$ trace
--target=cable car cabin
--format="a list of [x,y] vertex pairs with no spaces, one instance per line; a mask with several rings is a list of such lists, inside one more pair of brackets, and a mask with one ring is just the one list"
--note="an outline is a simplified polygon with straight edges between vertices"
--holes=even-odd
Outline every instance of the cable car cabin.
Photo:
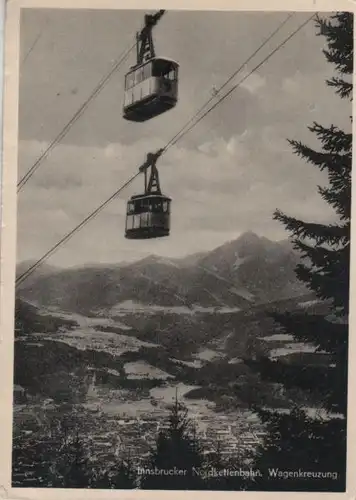
[[170,209],[171,199],[163,195],[157,194],[135,195],[128,201],[127,206],[125,237],[129,239],[147,239],[168,236],[170,231]]
[[143,122],[161,114],[175,106],[178,99],[178,72],[179,64],[171,59],[154,57],[140,65],[134,67],[125,77],[125,90],[123,114],[125,119],[136,122]]

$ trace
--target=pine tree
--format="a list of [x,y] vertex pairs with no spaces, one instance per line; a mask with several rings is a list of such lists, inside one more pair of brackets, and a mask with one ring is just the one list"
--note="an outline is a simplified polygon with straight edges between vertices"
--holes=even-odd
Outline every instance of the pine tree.
[[36,476],[41,487],[66,488],[88,488],[95,487],[96,472],[90,460],[90,452],[88,446],[84,438],[79,432],[80,426],[80,418],[73,409],[68,414],[55,417],[52,415],[43,415],[41,430],[37,435],[31,448],[28,452],[31,452],[33,465],[36,471]]
[[[334,209],[337,223],[323,224],[303,221],[285,214],[278,210],[274,214],[274,219],[282,223],[290,234],[294,247],[301,253],[302,261],[296,268],[297,277],[325,304],[325,314],[318,314],[306,311],[295,313],[273,313],[273,317],[286,333],[292,334],[295,340],[314,345],[317,352],[324,353],[326,362],[323,366],[290,366],[281,361],[261,360],[260,373],[267,380],[283,383],[286,389],[298,387],[313,395],[325,414],[321,419],[312,418],[301,408],[296,407],[289,413],[285,414],[257,409],[262,421],[267,425],[268,435],[264,447],[259,450],[256,466],[264,470],[264,477],[259,483],[259,489],[286,490],[345,491],[348,338],[350,247],[352,142],[352,134],[332,125],[325,127],[315,122],[309,129],[321,142],[321,150],[317,151],[295,140],[288,141],[295,153],[327,174],[328,186],[318,188],[318,192],[325,202]],[[325,35],[328,47],[324,52],[327,61],[333,64],[338,75],[327,81],[341,99],[352,99],[352,85],[350,81],[353,71],[353,14],[344,12],[333,14],[328,20],[317,17],[316,24],[320,35]],[[279,479],[269,475],[268,468],[293,471],[303,470],[322,472],[338,472],[338,480],[331,478]]]
[[[141,481],[140,488],[145,489],[179,490],[186,489],[191,490],[204,489],[204,482],[203,478],[200,474],[204,468],[204,460],[203,451],[196,434],[196,429],[188,417],[188,411],[183,404],[179,403],[177,397],[175,403],[172,407],[169,418],[169,428],[159,432],[156,440],[156,444],[145,469],[156,472],[150,474],[147,473],[141,477]],[[168,471],[176,470],[175,475],[169,475]]]
[[93,471],[87,454],[81,438],[78,434],[77,434],[72,442],[68,443],[67,448],[64,455],[66,458],[67,463],[62,473],[63,479],[63,487],[68,488],[87,488],[91,487],[91,481],[93,477]]
[[[244,470],[246,467],[242,466],[241,456],[231,455],[227,458],[223,456],[223,447],[221,441],[217,440],[214,450],[206,454],[206,463],[205,468],[208,473],[205,482],[205,489],[219,491],[240,491],[248,489],[250,482],[248,478],[241,476],[240,469]],[[218,475],[220,471],[223,475]],[[239,474],[230,474],[236,472]],[[228,470],[228,474],[224,473]]]
[[105,472],[99,474],[92,483],[94,488],[99,489],[136,489],[138,480],[136,470],[130,459],[126,460],[120,459],[113,469],[105,470]]
[[90,462],[88,450],[84,443],[83,438],[76,429],[68,429],[61,423],[59,431],[60,441],[56,438],[55,446],[50,451],[53,455],[53,459],[49,469],[49,476],[52,487],[69,488],[91,488],[95,478],[95,472]]

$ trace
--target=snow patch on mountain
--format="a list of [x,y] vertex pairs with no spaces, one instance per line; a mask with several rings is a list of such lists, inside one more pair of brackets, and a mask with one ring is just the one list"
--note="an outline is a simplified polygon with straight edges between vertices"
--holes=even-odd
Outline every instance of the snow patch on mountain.
[[285,347],[278,348],[271,350],[269,358],[273,359],[291,354],[314,353],[316,352],[316,347],[312,345],[310,345],[303,343],[293,343],[283,346]]
[[138,361],[136,362],[129,362],[124,365],[124,369],[128,379],[163,379],[161,380],[173,379],[174,377],[166,372],[155,367],[151,365],[145,361]]
[[230,289],[228,290],[232,293],[240,297],[241,297],[250,302],[254,302],[254,295],[247,290],[245,289],[239,288],[239,289],[235,287],[228,288]]
[[203,361],[211,361],[217,358],[220,358],[224,356],[222,353],[211,349],[202,349],[195,353],[194,357]]
[[171,361],[177,364],[182,364],[189,367],[196,368],[201,368],[203,365],[202,361],[198,359],[196,359],[193,361],[189,361],[181,360],[174,358],[170,358],[170,362]]
[[293,335],[289,334],[273,334],[273,335],[262,337],[258,337],[257,336],[258,340],[262,340],[267,342],[282,341],[286,341],[290,342],[294,340],[294,339]]
[[236,259],[232,266],[232,268],[235,272],[248,258],[249,257],[240,257],[238,252],[235,252],[235,255]]
[[41,335],[40,338],[47,340],[65,343],[66,344],[79,350],[93,350],[107,352],[113,355],[119,356],[125,352],[130,351],[134,352],[139,350],[142,347],[158,347],[158,345],[150,342],[142,341],[132,336],[110,332],[99,331],[94,328],[85,328],[87,329],[78,328],[78,329],[66,332],[62,332],[51,336],[49,335]]

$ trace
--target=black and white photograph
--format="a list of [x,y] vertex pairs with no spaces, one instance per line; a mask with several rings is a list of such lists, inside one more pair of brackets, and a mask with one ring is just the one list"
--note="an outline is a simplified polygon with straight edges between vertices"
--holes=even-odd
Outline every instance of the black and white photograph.
[[14,329],[11,488],[45,488],[115,490],[173,490],[275,492],[343,492],[347,491],[349,324],[352,159],[353,11],[162,10],[81,8],[21,8],[19,35],[18,137],[16,174],[17,224]]

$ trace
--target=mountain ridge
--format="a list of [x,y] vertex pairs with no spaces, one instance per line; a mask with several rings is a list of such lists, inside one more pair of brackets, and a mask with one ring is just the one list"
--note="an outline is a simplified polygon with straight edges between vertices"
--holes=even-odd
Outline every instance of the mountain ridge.
[[305,293],[306,289],[296,278],[294,270],[300,258],[288,241],[275,242],[247,231],[235,240],[227,242],[212,250],[174,259],[152,255],[131,263],[90,265],[74,268],[62,269],[47,265],[38,273],[34,273],[19,291],[19,296],[45,306],[57,306],[66,310],[88,313],[96,309],[109,308],[121,302],[130,300],[149,305],[171,306],[182,305],[192,306],[196,305],[212,307],[220,306],[245,308],[254,303],[259,303],[291,297]]

